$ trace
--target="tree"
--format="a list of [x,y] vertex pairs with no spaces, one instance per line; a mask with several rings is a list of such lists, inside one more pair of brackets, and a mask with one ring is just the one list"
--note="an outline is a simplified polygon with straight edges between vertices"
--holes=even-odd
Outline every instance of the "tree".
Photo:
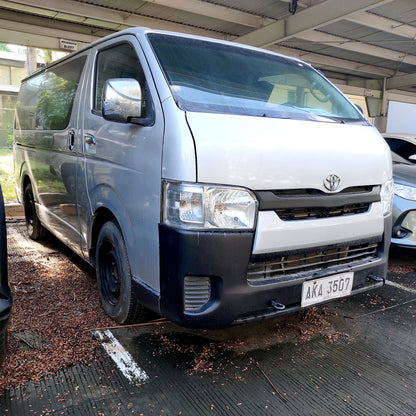
[[12,52],[8,45],[3,43],[0,43],[0,51],[11,52]]

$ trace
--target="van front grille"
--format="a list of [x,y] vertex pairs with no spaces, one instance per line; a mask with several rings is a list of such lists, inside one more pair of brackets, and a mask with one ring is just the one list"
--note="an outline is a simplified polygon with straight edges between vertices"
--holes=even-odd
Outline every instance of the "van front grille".
[[266,283],[270,283],[274,280],[287,280],[292,276],[302,273],[334,267],[345,264],[354,265],[372,261],[377,258],[378,243],[365,243],[340,247],[323,249],[309,252],[282,255],[274,254],[272,260],[251,262],[248,268],[247,279],[248,283],[255,285]]
[[320,190],[314,189],[270,190],[271,191],[255,191],[256,195],[259,201],[259,211],[274,211],[282,221],[288,221],[318,219],[360,214],[365,213],[369,211],[371,204],[380,201],[380,186],[358,186],[345,189],[339,192],[333,193],[326,193]]
[[369,203],[363,203],[361,204],[352,204],[334,207],[298,208],[286,208],[276,209],[275,211],[281,220],[286,221],[292,221],[296,220],[327,218],[331,217],[344,216],[358,214],[368,212],[370,205]]

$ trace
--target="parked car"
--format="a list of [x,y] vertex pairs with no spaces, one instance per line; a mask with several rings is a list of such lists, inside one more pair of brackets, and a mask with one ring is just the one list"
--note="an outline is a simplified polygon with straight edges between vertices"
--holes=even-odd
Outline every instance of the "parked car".
[[392,151],[394,187],[393,214],[392,244],[410,248],[416,248],[416,135],[404,134],[383,134],[385,139]]
[[223,41],[133,27],[100,40],[24,79],[17,99],[14,138],[14,158],[18,198],[24,205],[28,233],[32,239],[40,239],[46,228],[96,268],[98,286],[104,310],[120,324],[142,320],[147,308],[185,327],[214,328],[259,320],[382,286],[386,275],[390,236],[393,187],[390,151],[379,133],[338,89],[307,63],[267,51]]
[[398,155],[412,163],[416,163],[416,134],[411,134],[389,133],[384,133],[383,136],[388,144],[391,150]]
[[11,311],[12,299],[10,289],[8,283],[7,251],[6,227],[5,216],[5,211],[1,186],[0,189],[0,364],[2,364],[6,355],[7,341],[7,325]]

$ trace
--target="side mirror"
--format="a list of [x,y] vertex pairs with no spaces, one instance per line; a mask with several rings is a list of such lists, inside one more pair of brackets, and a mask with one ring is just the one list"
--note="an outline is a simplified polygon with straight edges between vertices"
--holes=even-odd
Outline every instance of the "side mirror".
[[412,155],[411,154],[408,158],[408,160],[413,161],[411,162],[416,162],[416,154]]
[[136,79],[124,78],[112,79],[107,80],[103,88],[102,109],[102,115],[106,120],[124,123],[133,122],[141,124],[138,119],[141,119],[142,107],[142,90],[139,83]]

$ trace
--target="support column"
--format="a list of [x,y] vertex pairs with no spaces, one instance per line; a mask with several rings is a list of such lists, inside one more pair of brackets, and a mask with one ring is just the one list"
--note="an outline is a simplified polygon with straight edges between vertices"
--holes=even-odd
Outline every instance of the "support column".
[[387,81],[385,77],[383,81],[383,86],[381,100],[381,115],[374,118],[374,123],[375,127],[379,130],[380,133],[386,133],[387,121],[388,105],[386,87],[386,83]]
[[28,46],[27,51],[27,56],[26,69],[28,74],[31,74],[36,71],[37,67],[37,50],[34,48],[29,48]]

